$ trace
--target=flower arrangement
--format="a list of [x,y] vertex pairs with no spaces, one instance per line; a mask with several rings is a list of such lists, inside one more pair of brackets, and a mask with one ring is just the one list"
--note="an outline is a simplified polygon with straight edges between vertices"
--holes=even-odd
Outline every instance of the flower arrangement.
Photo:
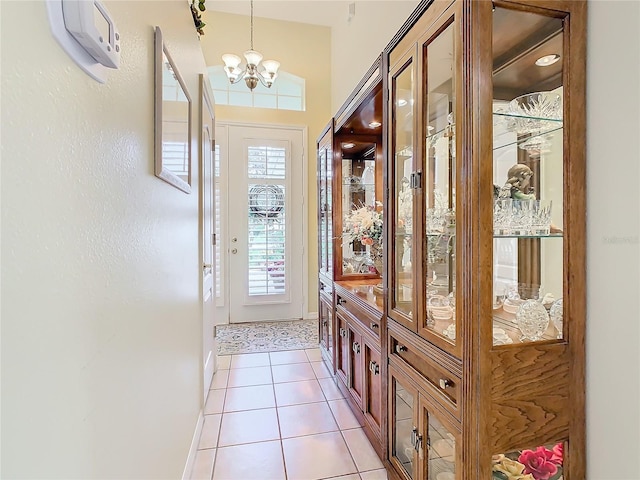
[[382,239],[383,223],[382,212],[377,209],[381,207],[380,202],[376,202],[376,206],[368,205],[363,205],[353,210],[345,217],[343,227],[343,237],[352,242],[357,240],[364,245],[381,245]]
[[540,446],[534,450],[524,450],[503,455],[504,454],[497,455],[492,458],[493,468],[493,480],[563,480],[563,467],[564,443],[558,443],[550,449],[544,446]]

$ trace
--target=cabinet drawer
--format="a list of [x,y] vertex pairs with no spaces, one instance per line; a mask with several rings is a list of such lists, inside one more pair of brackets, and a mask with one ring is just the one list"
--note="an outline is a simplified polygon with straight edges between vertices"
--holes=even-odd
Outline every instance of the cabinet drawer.
[[346,311],[362,325],[367,332],[374,336],[374,338],[379,339],[380,338],[381,322],[381,318],[372,314],[361,307],[350,298],[337,293],[336,300],[337,309]]
[[432,390],[438,392],[456,405],[459,393],[460,379],[430,359],[412,345],[390,334],[389,341],[389,353],[391,358],[395,358],[402,363],[411,367],[425,378]]
[[331,297],[333,293],[333,288],[332,283],[328,283],[321,280],[320,279],[319,286],[319,290],[321,294],[323,294],[327,295]]

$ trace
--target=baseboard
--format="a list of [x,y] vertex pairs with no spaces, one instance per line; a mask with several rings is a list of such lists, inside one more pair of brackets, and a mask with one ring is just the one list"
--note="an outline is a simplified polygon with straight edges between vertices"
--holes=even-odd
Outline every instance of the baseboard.
[[183,473],[182,476],[182,480],[188,480],[190,479],[194,464],[203,427],[204,421],[204,414],[202,409],[199,414],[194,434]]
[[318,318],[318,312],[308,312],[304,315],[304,319],[307,320],[317,320]]

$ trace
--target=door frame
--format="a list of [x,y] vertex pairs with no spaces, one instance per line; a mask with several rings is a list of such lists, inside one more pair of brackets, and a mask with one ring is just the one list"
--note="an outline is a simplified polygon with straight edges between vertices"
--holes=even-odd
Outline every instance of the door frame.
[[[216,127],[226,127],[227,136],[226,143],[228,147],[228,137],[229,127],[239,127],[298,131],[302,133],[302,179],[303,183],[302,210],[302,232],[303,238],[302,273],[302,319],[317,319],[317,312],[309,312],[309,296],[308,292],[309,284],[309,211],[309,187],[310,183],[308,177],[309,171],[308,160],[308,127],[304,125],[283,124],[275,123],[266,124],[236,121],[217,120]],[[221,258],[224,254],[224,272],[222,272],[225,312],[228,317],[230,311],[229,272],[229,242],[225,242],[225,249],[221,254]],[[228,197],[220,202],[224,204],[223,221],[222,225],[225,230],[221,234],[227,237],[228,217]],[[225,183],[228,183],[228,165],[224,165]],[[229,324],[228,318],[223,321],[219,321],[217,324]],[[225,157],[228,162],[228,153]]]

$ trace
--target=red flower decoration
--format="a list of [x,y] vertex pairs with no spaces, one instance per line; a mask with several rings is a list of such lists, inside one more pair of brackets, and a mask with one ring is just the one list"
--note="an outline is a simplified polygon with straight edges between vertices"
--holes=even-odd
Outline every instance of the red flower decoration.
[[525,467],[523,474],[531,474],[535,480],[549,480],[549,478],[557,473],[558,469],[556,464],[552,460],[554,453],[550,450],[544,447],[538,447],[535,451],[529,450],[523,450],[518,459]]
[[373,245],[374,242],[372,238],[368,237],[364,237],[363,239],[362,237],[361,243],[364,245]]
[[552,462],[556,464],[557,465],[562,465],[563,463],[564,449],[564,442],[563,444],[562,442],[557,444],[552,448],[552,452],[553,454],[550,460]]

